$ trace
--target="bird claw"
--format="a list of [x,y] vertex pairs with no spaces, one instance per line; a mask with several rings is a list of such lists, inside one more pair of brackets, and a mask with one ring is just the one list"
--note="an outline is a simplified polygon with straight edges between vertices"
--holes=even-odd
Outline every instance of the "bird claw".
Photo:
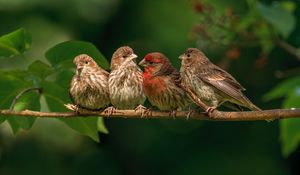
[[135,112],[138,111],[140,111],[141,115],[141,118],[148,118],[148,116],[152,116],[152,112],[151,109],[149,109],[143,106],[144,105],[140,105],[135,108]]
[[75,112],[78,114],[79,114],[80,108],[78,105],[72,104],[64,104],[64,105],[66,108]]
[[141,111],[141,113],[144,112],[142,111],[148,109],[142,105],[139,105],[134,109],[136,113],[136,111]]
[[175,109],[176,110],[171,110],[169,114],[169,116],[172,116],[174,120],[175,118],[176,120],[176,116],[177,110]]
[[143,118],[145,115],[145,119],[146,118],[150,117],[148,116],[152,117],[152,110],[150,109],[146,109],[142,115]]
[[210,118],[212,118],[212,113],[215,111],[217,107],[209,107],[205,110],[207,114]]
[[116,110],[117,109],[112,106],[109,106],[111,107],[107,107],[106,110],[105,108],[103,112],[105,113],[107,117],[109,117],[114,113],[115,113]]
[[144,110],[141,116],[141,118],[145,118],[143,117],[148,118],[150,116],[152,116],[152,110],[151,109],[147,109],[145,110]]
[[194,113],[195,112],[194,109],[189,109],[189,111],[186,117],[186,120],[190,120],[189,119],[193,112]]

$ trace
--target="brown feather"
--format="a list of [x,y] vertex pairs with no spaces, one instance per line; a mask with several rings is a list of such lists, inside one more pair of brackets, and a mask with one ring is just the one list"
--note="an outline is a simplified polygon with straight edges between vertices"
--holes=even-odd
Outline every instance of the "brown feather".
[[74,58],[74,63],[77,67],[76,73],[73,77],[70,84],[69,94],[73,103],[80,107],[90,109],[100,109],[108,106],[110,102],[109,98],[108,81],[108,77],[109,73],[97,65],[97,64],[92,58],[85,54],[81,54]]
[[245,89],[236,79],[224,70],[210,62],[203,52],[195,48],[191,48],[186,51],[186,53],[181,56],[183,58],[182,62],[181,73],[185,83],[189,83],[189,87],[197,88],[193,90],[199,93],[197,94],[203,99],[209,103],[213,105],[218,105],[225,101],[229,101],[233,103],[247,107],[253,110],[259,110],[259,108],[257,107],[242,93]]
[[111,61],[111,71],[108,82],[109,82],[109,93],[111,102],[113,106],[119,109],[133,109],[139,105],[143,104],[146,98],[143,91],[142,72],[135,62],[136,61],[131,59],[134,54],[133,50],[129,46],[124,46],[119,48],[113,53]]

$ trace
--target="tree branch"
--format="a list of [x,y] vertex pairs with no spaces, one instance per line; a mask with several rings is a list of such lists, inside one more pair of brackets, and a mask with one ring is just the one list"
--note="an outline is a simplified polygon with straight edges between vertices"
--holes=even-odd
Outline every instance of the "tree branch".
[[[266,120],[279,119],[296,118],[300,118],[300,108],[295,109],[278,109],[259,111],[230,112],[223,112],[215,110],[209,118],[206,113],[200,112],[191,112],[189,119],[200,120],[225,121],[247,121]],[[141,113],[134,110],[116,110],[112,115],[108,117],[105,112],[101,111],[83,111],[79,114],[72,112],[46,112],[34,111],[28,110],[20,111],[0,110],[0,116],[17,116],[24,117],[57,118],[63,118],[84,117],[82,116],[90,117],[94,116],[95,118],[99,116],[109,118],[124,118],[141,119]],[[163,119],[173,119],[173,117],[169,116],[169,112],[156,111],[152,111],[152,115],[147,117],[150,119],[154,118]],[[178,111],[176,115],[176,119],[185,119],[189,113],[189,111]]]
[[283,40],[276,38],[274,40],[276,45],[278,46],[289,53],[294,56],[300,61],[300,53],[297,49],[297,48],[294,47],[288,43]]

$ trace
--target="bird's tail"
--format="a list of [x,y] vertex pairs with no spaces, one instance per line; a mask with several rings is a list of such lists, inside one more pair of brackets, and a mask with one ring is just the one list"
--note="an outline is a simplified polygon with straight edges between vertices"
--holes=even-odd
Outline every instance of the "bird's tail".
[[249,105],[248,108],[254,111],[260,111],[262,110],[251,102],[249,103],[248,101]]
[[[246,107],[252,110],[253,111],[262,111],[262,110],[251,102],[251,101],[247,99],[248,106]],[[275,119],[268,119],[265,121],[270,122],[274,120]]]
[[245,102],[246,106],[245,104],[244,106],[252,110],[253,111],[261,111],[261,109],[255,105],[245,96],[243,96],[243,98]]

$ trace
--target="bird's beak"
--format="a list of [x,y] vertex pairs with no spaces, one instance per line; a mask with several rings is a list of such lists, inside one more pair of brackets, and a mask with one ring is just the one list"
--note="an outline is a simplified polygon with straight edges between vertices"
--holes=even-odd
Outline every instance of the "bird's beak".
[[129,60],[133,60],[137,58],[138,56],[136,54],[132,53],[128,58]]
[[179,56],[179,59],[183,60],[184,58],[185,60],[185,54],[183,54]]
[[78,64],[76,69],[79,71],[81,71],[83,69],[84,65],[80,64]]
[[76,72],[77,75],[80,75],[83,69],[83,66],[81,65],[77,65]]
[[144,59],[140,61],[139,64],[139,65],[144,67],[148,65],[147,64],[145,60],[146,59]]

